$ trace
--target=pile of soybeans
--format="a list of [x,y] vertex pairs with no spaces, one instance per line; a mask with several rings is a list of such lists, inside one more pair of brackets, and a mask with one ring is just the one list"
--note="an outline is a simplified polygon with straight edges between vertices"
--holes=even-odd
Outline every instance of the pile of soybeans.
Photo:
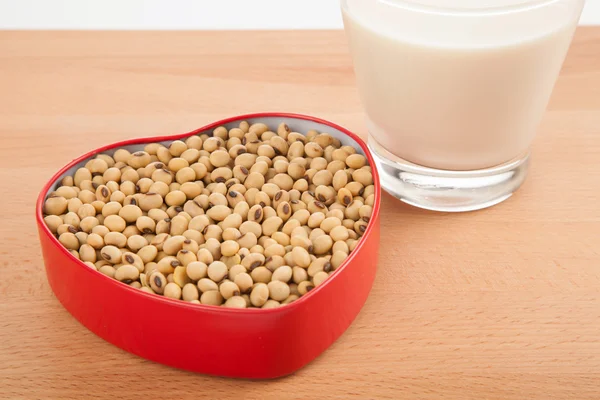
[[146,144],[143,151],[131,152],[121,147],[111,155],[99,154],[69,176],[64,177],[57,188],[48,195],[44,207],[45,222],[61,244],[86,265],[103,274],[143,291],[193,303],[242,308],[272,308],[291,303],[325,281],[344,261],[355,248],[368,225],[375,197],[372,173],[365,157],[329,134],[312,130],[304,134],[292,132],[284,122],[274,132],[265,124],[242,121],[237,128],[218,127],[212,133],[193,136],[164,145],[159,143]]

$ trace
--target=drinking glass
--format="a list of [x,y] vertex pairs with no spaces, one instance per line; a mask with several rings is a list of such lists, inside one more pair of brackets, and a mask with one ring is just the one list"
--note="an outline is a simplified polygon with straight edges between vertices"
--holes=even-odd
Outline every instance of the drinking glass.
[[507,199],[523,182],[527,173],[531,145],[548,103],[583,8],[583,0],[343,0],[341,5],[345,29],[353,61],[359,95],[365,111],[368,131],[368,143],[379,169],[383,188],[404,202],[423,208],[441,211],[468,211],[488,207]]

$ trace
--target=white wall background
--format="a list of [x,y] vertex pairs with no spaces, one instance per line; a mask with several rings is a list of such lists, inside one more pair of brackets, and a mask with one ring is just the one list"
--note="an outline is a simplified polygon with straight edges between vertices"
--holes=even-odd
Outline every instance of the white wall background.
[[[162,29],[169,30],[202,29],[334,29],[343,28],[339,8],[339,0],[0,0],[0,29]],[[585,25],[600,24],[600,0],[588,0],[580,23]]]

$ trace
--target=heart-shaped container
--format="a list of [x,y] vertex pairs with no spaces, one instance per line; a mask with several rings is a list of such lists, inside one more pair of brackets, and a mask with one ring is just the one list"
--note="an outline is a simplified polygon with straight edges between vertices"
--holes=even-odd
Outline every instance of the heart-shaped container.
[[[90,330],[107,341],[129,352],[166,365],[206,374],[245,378],[273,378],[290,374],[313,360],[337,339],[348,327],[357,315],[366,300],[374,280],[378,255],[379,235],[380,184],[375,164],[364,142],[354,134],[337,125],[320,119],[302,115],[278,113],[262,113],[234,117],[213,123],[192,132],[171,136],[134,139],[102,147],[73,160],[54,175],[41,192],[36,203],[36,217],[48,281],[57,298],[74,317]],[[372,169],[375,188],[375,200],[372,217],[364,234],[355,249],[341,266],[322,284],[291,304],[273,309],[237,309],[193,304],[143,292],[90,269],[68,252],[58,241],[44,223],[42,211],[44,200],[66,174],[71,174],[98,153],[112,154],[115,148],[125,147],[131,151],[141,150],[145,143],[158,141],[164,143],[213,130],[222,125],[230,129],[243,120],[250,122],[263,122],[275,128],[281,122],[287,123],[293,131],[306,132],[311,129],[330,133],[344,144],[352,145],[367,157]]]

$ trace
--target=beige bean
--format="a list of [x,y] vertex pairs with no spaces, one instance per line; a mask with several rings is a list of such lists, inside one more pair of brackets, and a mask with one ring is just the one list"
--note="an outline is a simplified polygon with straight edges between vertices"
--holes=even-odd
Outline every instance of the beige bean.
[[298,179],[294,184],[292,187],[292,190],[296,190],[302,192],[303,192],[309,189],[309,185],[307,180],[305,179]]
[[187,266],[189,263],[197,261],[197,257],[195,253],[193,252],[182,248],[177,254],[176,258],[183,266]]
[[[297,235],[296,235],[291,238],[290,243],[292,246],[297,247],[301,247],[308,251],[309,252],[311,252],[313,248],[312,246],[312,242],[308,237]],[[304,231],[301,227],[300,229]]]
[[[182,249],[184,241],[188,238],[184,237],[186,236],[181,235],[177,236],[167,236],[166,239],[164,237],[157,240],[164,240],[163,244],[161,249],[168,255],[175,255]],[[157,237],[161,235],[157,235]],[[160,234],[163,235],[165,234]]]
[[[244,186],[249,189],[250,188],[254,188],[259,189],[263,186],[265,182],[265,179],[264,175],[258,172],[251,172],[246,178],[244,181]],[[257,165],[259,164],[255,164],[255,166]]]
[[262,231],[263,235],[270,236],[280,228],[283,223],[283,221],[280,217],[276,216],[272,216],[274,217],[267,218],[262,224]]
[[260,307],[265,304],[269,297],[269,290],[268,286],[264,283],[259,283],[254,286],[250,295],[250,300],[252,305],[256,307]]
[[269,295],[273,300],[280,301],[284,300],[289,296],[290,292],[289,286],[285,283],[278,280],[268,282],[267,286],[269,290]]
[[293,272],[291,267],[286,265],[283,265],[274,270],[271,279],[273,281],[280,281],[285,283],[289,282],[292,278]]
[[286,139],[288,135],[291,131],[289,127],[286,123],[283,122],[279,124],[277,129],[277,133],[282,139]]
[[[100,224],[99,218],[91,216],[90,217],[86,217],[81,220],[79,224],[79,229],[87,233],[90,233],[94,227]],[[104,221],[104,225],[108,228],[113,227],[115,231],[123,230],[121,229],[125,227],[119,224],[115,225],[115,220],[110,220],[108,224]],[[117,216],[111,216],[113,217],[120,218]],[[123,223],[124,225],[124,220]]]
[[[67,201],[67,211],[77,213],[79,209],[83,204],[83,202],[77,197],[73,198],[72,198]],[[113,197],[111,194],[111,198]]]
[[312,240],[313,246],[313,250],[314,254],[318,255],[322,255],[328,252],[331,248],[333,244],[333,241],[331,237],[327,235],[323,235],[316,238],[318,239]]
[[302,209],[301,210],[295,211],[291,217],[289,218],[298,220],[301,225],[306,225],[311,214],[308,210]]
[[134,253],[130,252],[123,252],[122,255],[122,263],[127,264],[135,266],[140,272],[144,272],[144,263],[141,257]]
[[197,256],[198,261],[200,261],[208,265],[208,264],[212,263],[214,259],[211,252],[207,249],[203,248],[198,251]]
[[285,190],[291,190],[293,187],[294,183],[294,179],[289,175],[285,173],[277,173],[273,178],[273,183],[277,185],[280,189]]
[[80,168],[78,169],[77,169],[73,177],[73,182],[76,186],[80,187],[82,182],[87,180],[91,180],[92,178],[92,174],[90,170],[86,168]]
[[367,229],[368,223],[362,219],[359,220],[354,223],[354,232],[361,236],[365,233],[366,229]]
[[242,216],[234,212],[225,218],[222,223],[222,227],[224,230],[230,228],[234,228],[237,230],[241,225],[243,221],[243,220]]
[[348,256],[347,252],[341,251],[335,251],[332,256],[330,261],[333,268],[333,269],[337,269],[345,260]]
[[157,263],[157,270],[166,275],[172,274],[177,266],[181,266],[181,264],[177,258],[173,256],[166,256],[159,259],[157,258],[158,262]]
[[196,302],[199,298],[199,292],[196,286],[192,283],[188,283],[183,286],[182,291],[182,299],[186,301],[192,301],[196,300]]
[[302,226],[295,227],[292,231],[291,236],[293,238],[299,236],[308,238],[311,231],[312,233],[313,229],[304,225]]
[[263,266],[258,267],[251,270],[250,274],[254,282],[267,283],[271,280],[272,276],[272,272],[267,268]]
[[154,260],[156,257],[158,253],[158,249],[153,245],[147,245],[138,250],[137,255],[141,258],[144,263],[148,263]]
[[222,237],[223,230],[222,229],[219,225],[209,225],[204,229],[203,234],[206,240],[212,239],[218,241],[219,245],[223,238]]
[[270,299],[260,308],[265,309],[276,308],[280,307],[281,304],[277,301],[272,299]]
[[270,198],[267,193],[260,191],[256,194],[256,195],[254,199],[255,204],[260,206],[263,207],[270,206],[271,202]]
[[344,252],[342,253],[348,254],[351,252],[350,251],[346,242],[347,241],[338,241],[334,243],[332,247],[332,253],[334,254],[339,251]]
[[57,215],[49,215],[44,217],[44,221],[52,233],[56,233],[58,228],[62,223],[63,225],[63,221],[61,217]]
[[324,257],[322,258],[318,258],[311,262],[311,263],[307,270],[308,275],[311,277],[315,276],[317,273],[323,271],[328,272],[332,270],[332,265],[328,259]]
[[147,234],[147,233],[151,233],[155,232],[156,224],[156,222],[151,218],[147,216],[140,216],[136,221],[136,226],[140,232]]
[[140,272],[138,268],[132,265],[125,264],[116,269],[115,273],[114,278],[122,282],[133,281],[138,280]]
[[121,233],[119,232],[110,232],[106,234],[103,238],[106,245],[112,245],[121,248],[125,247],[127,242],[127,237]]
[[219,291],[223,297],[224,299],[228,299],[234,296],[238,296],[241,294],[238,285],[233,282],[228,280],[229,281],[225,281],[219,285]]
[[310,256],[308,252],[305,248],[301,247],[294,247],[292,251],[292,255],[295,265],[305,268],[306,268],[310,265],[311,259],[310,261]]
[[286,246],[290,244],[290,236],[282,232],[276,232],[272,234],[271,236],[277,243],[283,245],[281,246]]
[[237,272],[233,278],[235,283],[239,289],[240,293],[248,293],[251,289],[254,283],[253,279],[252,278],[248,273],[244,272]]
[[148,277],[148,281],[150,284],[150,288],[155,292],[160,294],[164,294],[163,293],[167,284],[167,279],[162,273],[158,271],[155,271],[151,273],[149,279]]
[[118,247],[110,245],[107,245],[102,248],[100,252],[101,252],[101,257],[112,264],[116,264],[121,262],[122,254]]
[[348,237],[348,230],[349,229],[344,226],[340,225],[333,228],[329,233],[333,241],[344,241],[349,238]]
[[195,261],[188,264],[187,263],[186,270],[187,275],[194,281],[197,281],[203,278],[207,277],[207,272],[208,266],[203,262],[199,261]]
[[299,296],[295,294],[290,294],[285,300],[281,302],[281,305],[284,305],[289,304],[297,300],[301,296]]
[[360,218],[359,210],[363,205],[363,203],[357,200],[354,200],[351,204],[347,206],[345,210],[345,214],[346,218],[349,218],[355,221],[359,220]]
[[265,262],[265,257],[263,254],[257,253],[252,253],[242,259],[242,265],[248,269],[248,270],[252,270],[264,264]]
[[214,220],[219,221],[223,221],[225,218],[231,214],[231,209],[226,205],[217,205],[212,207],[206,211],[207,216]]
[[[201,244],[205,243],[205,239],[202,233],[198,231],[190,229],[189,229],[184,232],[183,233],[182,235],[188,239],[194,241],[196,246],[203,245]],[[181,248],[185,248],[185,244],[184,246]]]
[[359,217],[362,218],[370,218],[372,214],[372,208],[374,208],[370,205],[366,205],[366,204],[359,208]]
[[187,274],[187,272],[186,267],[182,266],[178,266],[174,269],[173,276],[173,282],[177,284],[178,286],[182,288],[187,284],[191,283],[192,280],[191,280]]
[[323,220],[320,225],[320,229],[322,229],[325,233],[329,233],[336,227],[341,226],[342,223],[339,218],[333,217],[328,217]]
[[328,186],[332,184],[333,177],[332,173],[327,170],[322,170],[315,173],[311,180],[313,184],[317,186],[322,185]]
[[61,234],[60,235],[58,239],[61,244],[66,248],[70,250],[75,250],[79,249],[80,245],[78,240],[74,233],[70,232],[65,232]]
[[212,290],[204,292],[203,292],[200,298],[200,300],[201,304],[212,305],[217,306],[222,304],[223,302],[223,298],[222,296],[218,290]]
[[327,208],[325,204],[321,202],[316,200],[313,200],[309,202],[307,206],[307,210],[311,213],[320,212],[327,212]]
[[247,304],[245,299],[241,296],[233,296],[228,299],[227,299],[223,305],[224,307],[233,308],[246,308]]
[[86,243],[90,246],[96,250],[98,250],[104,247],[104,241],[103,237],[95,233],[92,233],[87,236]]
[[219,282],[227,277],[228,268],[223,262],[219,261],[214,261],[208,266],[207,270],[207,274],[209,278],[215,282]]
[[57,197],[50,197],[45,201],[44,208],[44,213],[51,215],[60,215],[65,213],[67,209],[68,204],[67,203],[67,199],[63,197]]
[[[159,208],[163,203],[163,198],[159,193],[149,192],[148,193],[142,194],[139,198],[138,205],[141,210],[147,212],[152,209]],[[170,194],[170,193],[166,195],[168,196]]]
[[310,291],[315,287],[313,283],[309,281],[303,281],[299,283],[298,284],[298,292],[301,294],[299,295],[304,295]]
[[[373,184],[373,178],[371,172],[363,169],[357,169],[352,173],[352,177],[355,181],[360,183],[364,186],[366,187]],[[357,155],[352,155],[355,156]]]
[[94,233],[104,238],[105,235],[110,232],[108,228],[107,228],[103,225],[98,225],[93,228],[92,229],[92,233]]
[[248,221],[252,221],[254,222],[261,223],[263,219],[263,207],[257,204],[251,207],[248,212]]
[[230,240],[225,240],[221,245],[221,252],[223,256],[232,256],[237,253],[240,247],[238,243],[236,241]]
[[267,206],[263,208],[263,221],[269,218],[277,216],[277,211],[271,207],[269,206]]
[[[178,190],[175,190],[170,192],[165,196],[164,202],[168,205],[171,206],[181,206],[186,202],[187,198],[187,196],[182,191]],[[144,208],[140,205],[142,209]]]
[[349,168],[357,169],[361,168],[366,165],[366,159],[363,155],[359,154],[352,154],[346,157],[345,161],[346,163]]
[[349,190],[353,197],[354,196],[361,196],[364,191],[364,185],[359,182],[358,182],[353,181],[348,183],[348,184],[344,187]]
[[267,257],[278,256],[282,257],[286,254],[285,249],[281,244],[276,243],[274,244],[264,245],[264,256]]
[[214,291],[212,290],[218,291],[218,284],[216,283],[212,280],[208,278],[202,278],[197,282],[197,286],[200,292],[205,293],[203,292]]
[[104,265],[99,268],[98,269],[99,272],[111,278],[115,278],[115,274],[116,272],[115,268],[109,265]]
[[[250,231],[249,231],[245,233],[242,233],[242,235],[237,241],[240,247],[243,248],[249,249],[257,244],[257,236],[254,232]],[[260,225],[256,224],[257,225],[258,225],[260,229]]]
[[283,220],[281,221],[286,221],[291,217],[292,213],[292,209],[289,203],[287,202],[281,202],[277,207],[277,216],[278,216]]
[[339,219],[342,220],[344,219],[344,212],[341,210],[345,208],[346,207],[342,207],[342,209],[331,209],[326,215],[326,217],[334,217]]
[[[62,197],[66,199],[67,203],[71,203],[71,200],[79,200],[78,195],[81,190],[79,187],[67,186],[63,185],[50,194],[49,198]],[[92,183],[90,190],[95,190]],[[71,178],[73,177],[68,177]]]
[[296,228],[301,226],[300,220],[296,219],[289,219],[284,225],[282,228],[282,232],[288,236],[292,236],[292,231]]
[[211,222],[208,216],[206,215],[200,215],[193,218],[192,219],[188,224],[188,229],[190,229],[201,232],[204,231],[205,228],[211,224]]
[[[79,228],[80,224],[80,218],[77,214],[73,212],[66,213],[68,214],[63,215],[63,220],[62,218],[60,223],[65,222],[63,223],[71,226],[75,228]],[[60,218],[61,217],[55,216],[56,217]],[[58,225],[57,228],[58,230]]]
[[162,233],[167,232],[174,236],[182,235],[189,227],[189,223],[187,219],[180,213],[171,219],[167,219],[158,223],[162,225],[160,231],[157,223],[156,230],[157,233]]
[[[242,235],[240,231],[238,229],[234,228],[227,228],[222,232],[222,237],[223,241],[232,241],[237,242]],[[239,243],[237,243],[238,247],[237,247],[239,251]],[[222,248],[222,254],[223,252],[223,246]]]
[[295,265],[292,269],[292,280],[297,284],[298,284],[304,281],[308,280],[308,274],[306,269],[296,266]]
[[164,296],[170,298],[176,299],[180,299],[182,294],[182,290],[180,286],[173,282],[170,282],[165,285],[163,293]]
[[326,279],[330,276],[325,272],[324,271],[317,273],[313,278],[313,283],[315,287],[317,287],[324,283]]
[[[247,272],[247,270],[243,265],[239,264],[236,264],[229,267],[228,277],[229,279],[234,281],[238,274]],[[237,285],[241,287],[239,282],[236,282]]]

